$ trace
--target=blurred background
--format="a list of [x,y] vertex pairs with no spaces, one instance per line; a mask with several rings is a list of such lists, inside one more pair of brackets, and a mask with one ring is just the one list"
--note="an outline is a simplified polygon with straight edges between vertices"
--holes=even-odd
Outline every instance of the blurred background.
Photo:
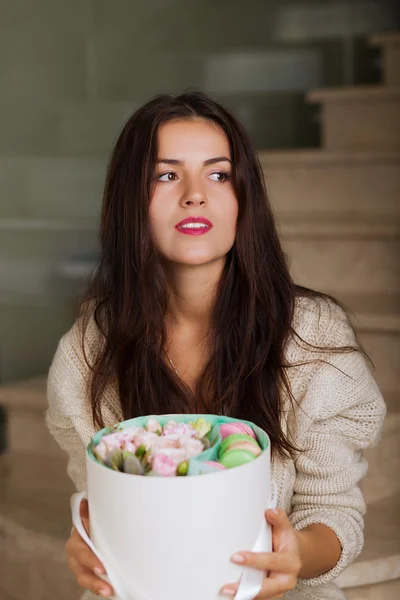
[[0,453],[0,600],[75,598],[79,594],[66,569],[63,545],[70,528],[68,501],[72,486],[65,474],[65,458],[47,434],[43,420],[46,373],[60,337],[73,323],[76,304],[97,254],[97,229],[107,160],[121,125],[140,104],[160,92],[179,93],[189,87],[200,88],[232,110],[242,121],[257,146],[286,252],[297,282],[335,295],[352,310],[359,335],[376,368],[375,374],[389,408],[382,444],[367,453],[371,468],[362,488],[368,503],[365,551],[340,579],[349,599],[368,600],[400,598],[399,468],[400,464],[400,200],[400,2],[386,0],[67,0],[0,0]]

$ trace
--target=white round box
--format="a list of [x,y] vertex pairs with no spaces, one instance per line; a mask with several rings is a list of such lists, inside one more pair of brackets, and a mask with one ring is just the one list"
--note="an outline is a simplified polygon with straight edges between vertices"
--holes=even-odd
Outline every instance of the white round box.
[[[87,477],[91,540],[87,537],[79,518],[79,506],[84,493],[75,497],[73,508],[74,524],[104,564],[110,582],[120,600],[216,600],[220,598],[219,590],[225,584],[241,580],[240,588],[236,596],[237,600],[251,600],[259,591],[264,573],[237,566],[230,561],[230,556],[239,550],[272,551],[271,531],[265,520],[265,510],[273,503],[270,458],[270,445],[268,440],[267,448],[253,461],[238,467],[215,473],[183,477],[147,477],[131,475],[112,470],[100,464],[87,453]],[[254,430],[267,435],[255,426]]]

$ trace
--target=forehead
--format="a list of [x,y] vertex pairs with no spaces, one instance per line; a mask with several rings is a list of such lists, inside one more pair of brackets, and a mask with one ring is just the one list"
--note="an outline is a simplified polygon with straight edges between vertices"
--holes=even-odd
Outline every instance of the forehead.
[[230,157],[230,151],[229,142],[223,130],[215,123],[203,119],[189,120],[170,121],[159,126],[157,135],[158,147],[158,154],[164,158],[171,158],[184,159],[184,155],[196,155],[208,158],[215,156],[224,155]]

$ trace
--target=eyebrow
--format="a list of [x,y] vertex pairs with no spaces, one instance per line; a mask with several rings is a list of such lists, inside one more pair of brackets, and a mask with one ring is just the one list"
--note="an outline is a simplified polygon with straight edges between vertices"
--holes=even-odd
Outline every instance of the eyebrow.
[[[232,165],[232,161],[228,157],[222,156],[221,157],[217,157],[209,159],[208,158],[205,162],[204,160],[203,166],[205,166],[221,162],[228,162]],[[161,164],[159,163],[168,164],[183,166],[185,162],[177,159],[175,159],[159,158],[161,159],[157,159],[156,164]]]

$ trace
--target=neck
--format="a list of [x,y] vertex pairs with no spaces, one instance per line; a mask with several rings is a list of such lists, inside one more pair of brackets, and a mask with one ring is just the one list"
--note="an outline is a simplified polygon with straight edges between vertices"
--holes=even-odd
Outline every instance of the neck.
[[208,264],[199,266],[187,265],[167,265],[167,275],[169,291],[167,318],[172,327],[190,326],[197,329],[203,329],[205,334],[208,330],[215,299],[216,289],[225,263],[216,261]]

